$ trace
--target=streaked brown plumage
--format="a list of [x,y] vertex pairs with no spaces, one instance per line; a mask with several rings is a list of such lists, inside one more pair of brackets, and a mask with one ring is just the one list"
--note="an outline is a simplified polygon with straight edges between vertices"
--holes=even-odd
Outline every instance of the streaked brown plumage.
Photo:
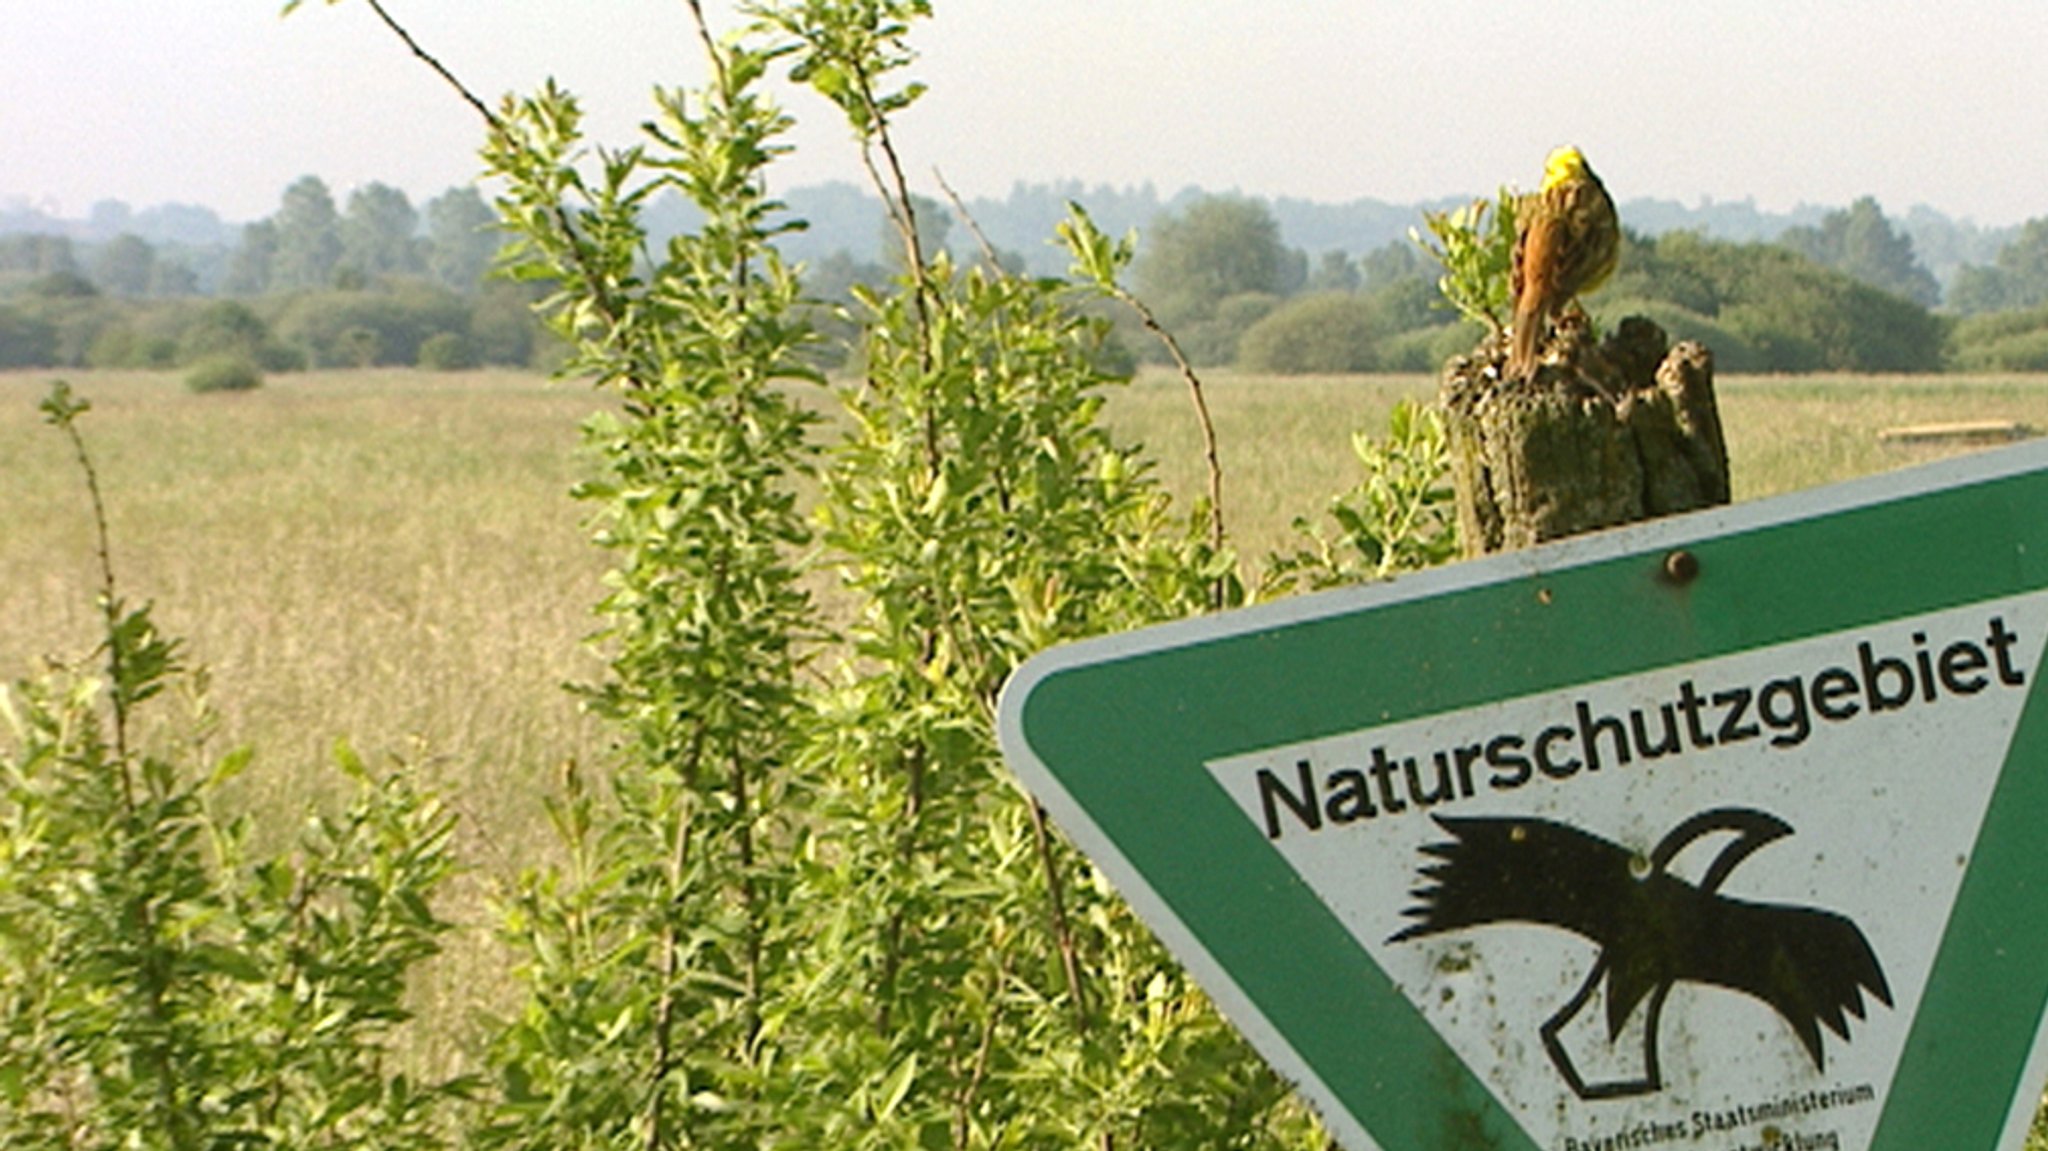
[[1512,339],[1506,373],[1508,379],[1527,378],[1534,373],[1541,341],[1555,318],[1578,295],[1598,287],[1613,272],[1618,258],[1620,229],[1613,202],[1577,147],[1561,147],[1550,154],[1542,187],[1521,202],[1511,280],[1514,299]]

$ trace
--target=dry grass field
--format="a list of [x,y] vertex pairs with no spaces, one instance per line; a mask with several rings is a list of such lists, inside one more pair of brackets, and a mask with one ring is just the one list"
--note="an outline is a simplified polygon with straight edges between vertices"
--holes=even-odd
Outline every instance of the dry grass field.
[[[68,377],[95,409],[81,420],[107,496],[118,576],[128,597],[156,601],[159,625],[187,641],[190,660],[210,667],[222,747],[248,742],[259,750],[241,797],[278,824],[335,784],[323,766],[332,741],[345,736],[373,762],[402,756],[446,792],[462,819],[461,848],[471,872],[456,917],[485,931],[479,899],[492,877],[510,875],[548,851],[540,799],[560,762],[597,756],[604,738],[560,685],[601,673],[586,644],[605,558],[590,546],[569,488],[585,467],[577,424],[603,400],[585,388],[517,374],[373,372],[282,375],[257,393],[190,395],[175,374],[76,372]],[[2048,378],[1731,378],[1720,386],[1739,499],[1751,499],[1916,462],[1953,449],[1901,449],[1878,443],[1880,428],[1924,421],[2001,418],[2048,429]],[[0,682],[32,673],[47,658],[76,661],[95,643],[95,563],[87,498],[67,443],[37,413],[51,373],[0,374]],[[1226,472],[1226,509],[1241,555],[1257,558],[1290,541],[1289,523],[1357,480],[1348,433],[1381,427],[1395,400],[1434,394],[1429,377],[1263,378],[1217,373],[1207,380]],[[1203,485],[1196,429],[1179,379],[1153,372],[1114,397],[1107,412],[1120,434],[1149,445],[1170,488],[1191,495]],[[451,960],[425,994],[428,1015],[455,1023],[489,991],[495,963]]]
[[[365,373],[287,377],[254,394],[192,396],[173,375],[79,373],[70,379],[95,408],[80,421],[106,494],[117,577],[129,598],[156,600],[159,627],[186,640],[190,659],[211,668],[223,744],[253,742],[260,751],[250,787],[282,798],[319,784],[329,744],[345,735],[367,754],[395,752],[418,758],[443,781],[477,797],[518,796],[548,762],[583,752],[590,736],[559,684],[595,670],[576,640],[593,626],[587,611],[602,560],[586,544],[567,490],[576,475],[577,420],[594,405],[590,393],[528,377]],[[75,660],[95,641],[93,536],[85,492],[68,444],[39,418],[46,374],[0,376],[0,677],[15,678],[49,656]],[[499,811],[480,812],[479,834],[502,822]]]
[[[589,758],[601,738],[559,686],[600,672],[585,643],[604,559],[589,543],[569,488],[581,472],[578,422],[603,401],[588,389],[520,374],[377,371],[279,376],[258,393],[189,395],[173,374],[72,372],[73,386],[95,405],[82,423],[107,493],[117,571],[128,596],[157,601],[159,622],[211,670],[223,744],[251,742],[260,750],[252,800],[285,799],[319,787],[328,744],[345,735],[367,754],[403,754],[455,792],[483,859],[519,860],[538,817],[537,784],[565,757]],[[1880,445],[1878,429],[1929,420],[2006,418],[2048,428],[2048,380],[1936,377],[1888,378],[1731,378],[1720,385],[1738,499],[1751,499],[1919,461],[1946,450]],[[0,373],[0,680],[30,672],[46,657],[78,659],[94,642],[92,537],[85,494],[67,445],[36,412],[51,375]],[[1291,541],[1289,523],[1356,479],[1349,430],[1378,429],[1398,398],[1432,396],[1435,382],[1423,376],[1264,378],[1217,372],[1206,381],[1222,449],[1228,522],[1241,554],[1254,560]],[[1151,372],[1112,399],[1109,417],[1121,435],[1146,444],[1172,490],[1191,496],[1204,484],[1197,432],[1179,379]]]

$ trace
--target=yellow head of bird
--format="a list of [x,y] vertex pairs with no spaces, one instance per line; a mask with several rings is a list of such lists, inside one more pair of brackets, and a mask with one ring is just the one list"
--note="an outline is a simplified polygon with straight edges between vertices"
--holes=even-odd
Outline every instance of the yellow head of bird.
[[1589,174],[1590,170],[1585,158],[1576,146],[1563,146],[1552,151],[1547,158],[1542,190],[1548,191],[1568,181],[1585,179]]

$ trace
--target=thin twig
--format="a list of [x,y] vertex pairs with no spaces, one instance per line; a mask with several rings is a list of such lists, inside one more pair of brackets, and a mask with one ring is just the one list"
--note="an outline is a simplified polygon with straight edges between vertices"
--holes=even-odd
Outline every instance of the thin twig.
[[[925,803],[928,745],[911,744],[904,753],[908,778],[902,815],[903,823],[897,845],[898,861],[907,873],[916,856],[918,847],[917,835],[921,825]],[[877,1019],[877,1032],[885,1036],[891,1031],[892,1008],[904,952],[902,937],[906,919],[904,907],[900,904],[892,909],[884,930],[884,951]],[[925,653],[920,661],[920,667],[929,665],[934,639],[929,632],[924,638]]]
[[693,22],[708,59],[717,75],[718,89],[723,94],[730,96],[728,76],[723,57],[712,35],[699,0],[686,0],[693,17]]
[[[476,111],[493,133],[506,134],[509,130],[506,120],[490,110],[485,102],[436,57],[424,49],[407,30],[393,17],[379,0],[366,0],[372,11],[405,45],[413,55],[433,71]],[[567,245],[570,255],[594,297],[594,302],[610,327],[617,328],[622,311],[592,264],[567,208],[558,200],[550,205],[550,214]]]
[[120,605],[111,553],[110,534],[105,506],[96,470],[81,434],[75,425],[75,415],[56,422],[71,443],[84,476],[91,505],[101,582],[99,604],[106,628],[108,671],[114,720],[115,747],[121,767],[126,809],[132,812],[134,807],[133,786],[129,774],[128,731],[128,705],[123,662],[124,644],[117,636]]
[[886,116],[873,90],[872,81],[861,61],[849,61],[867,114],[873,125],[871,139],[880,148],[889,167],[900,209],[899,226],[902,230],[913,273],[916,277],[921,299],[925,288],[926,263],[908,182],[890,132]]
[[[930,378],[935,361],[930,297],[931,287],[909,186],[889,132],[888,121],[872,91],[870,81],[859,61],[849,61],[872,128],[861,144],[862,161],[890,213],[904,245],[912,287],[912,302],[918,324],[920,369],[930,388]],[[923,420],[924,452],[928,474],[936,478],[943,462],[934,405],[927,403]],[[889,165],[890,179],[886,180],[873,161],[873,147],[878,145]]]
[[[1207,471],[1211,546],[1219,554],[1223,549],[1227,538],[1223,508],[1223,476],[1215,430],[1199,376],[1174,337],[1141,300],[1120,285],[1112,283],[1110,287],[1115,296],[1136,313],[1144,327],[1162,342],[1187,385],[1199,422]],[[1221,576],[1211,586],[1211,608],[1220,609],[1224,606],[1225,584]]]
[[1077,950],[1065,908],[1063,886],[1056,864],[1045,811],[1037,802],[1031,801],[1029,805],[1037,851],[1048,889],[1049,910],[1057,946],[1061,956],[1063,974],[1072,998],[1077,1034],[1086,1035],[1090,1029],[1084,983],[1081,978]]
[[973,236],[991,273],[1000,276],[1003,270],[996,250],[958,194],[946,180],[940,170],[934,165],[933,174],[936,181],[950,202],[954,210]]
[[[120,636],[120,604],[111,555],[110,533],[97,472],[75,421],[88,405],[71,403],[68,384],[58,380],[45,407],[53,422],[70,440],[84,475],[92,507],[101,577],[100,605],[105,623],[118,767],[123,799],[123,815],[130,825],[119,830],[125,845],[124,871],[139,872],[157,829],[134,826],[137,815],[134,769],[127,747],[128,707],[125,660],[126,641]],[[179,1088],[183,1083],[168,1051],[171,1026],[168,1002],[172,975],[162,931],[158,899],[145,895],[127,899],[123,921],[133,920],[134,929],[125,937],[137,941],[134,962],[148,1027],[134,1057],[145,1064],[171,1145],[185,1145],[190,1138],[190,1118]]]
[[494,130],[503,127],[495,113],[434,56],[426,51],[390,14],[379,0],[367,0],[371,9],[387,27],[400,38],[413,55],[435,72],[484,118]]
[[741,867],[740,902],[747,927],[743,959],[745,998],[742,1008],[742,1026],[745,1037],[745,1056],[750,1059],[761,1034],[761,1001],[763,982],[763,938],[766,932],[758,887],[753,823],[755,798],[750,795],[747,765],[735,751],[729,758],[736,829],[736,849]]
[[890,183],[875,162],[874,148],[865,141],[860,148],[862,162],[871,182],[882,199],[891,224],[904,244],[905,259],[912,262],[921,275],[922,268],[921,248],[916,240],[914,219],[905,217],[903,206],[907,201],[907,191],[902,197],[892,191]]
[[[676,1062],[674,1037],[681,966],[680,932],[672,906],[669,915],[665,916],[661,932],[660,991],[654,1021],[654,1050],[650,1068],[644,1151],[659,1151],[665,1132],[665,1115],[668,1084]],[[680,902],[682,878],[687,869],[691,839],[690,829],[684,827],[677,830],[675,848],[669,861],[668,894],[672,901]]]
[[963,1150],[968,1147],[974,1102],[987,1077],[1003,998],[1004,986],[1009,980],[1008,956],[1003,948],[1001,938],[992,940],[992,947],[997,956],[997,967],[991,983],[987,1012],[968,1080],[961,1088],[956,1103],[955,1147]]

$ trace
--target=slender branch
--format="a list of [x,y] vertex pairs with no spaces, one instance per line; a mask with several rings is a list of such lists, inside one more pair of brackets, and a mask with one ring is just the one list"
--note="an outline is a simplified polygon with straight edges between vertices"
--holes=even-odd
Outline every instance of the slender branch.
[[[912,303],[918,320],[920,369],[929,386],[936,353],[932,345],[931,286],[909,185],[890,133],[887,117],[874,94],[871,81],[861,60],[846,62],[857,81],[862,103],[870,126],[862,141],[862,160],[890,212],[904,245],[912,287]],[[929,474],[936,478],[942,463],[939,432],[934,405],[927,402],[923,420],[925,462]],[[878,146],[889,166],[889,180],[885,180],[873,161],[872,150]]]
[[128,748],[129,704],[125,687],[125,644],[118,638],[120,605],[113,563],[107,514],[98,475],[82,436],[77,428],[74,411],[54,421],[70,441],[84,477],[91,505],[101,586],[98,598],[107,638],[106,644],[111,703],[114,715],[115,748],[120,765],[125,810],[132,814],[135,806]]
[[693,16],[693,22],[708,59],[716,73],[718,90],[723,94],[730,95],[729,79],[723,56],[713,37],[699,0],[685,0]]
[[[129,690],[125,655],[129,641],[124,638],[106,510],[98,475],[75,419],[90,406],[72,399],[68,383],[59,380],[42,408],[71,443],[84,476],[92,508],[101,583],[99,602],[104,621],[123,818],[112,830],[124,847],[122,870],[138,875],[155,862],[150,857],[160,829],[149,826],[151,816],[138,814],[133,766],[128,749]],[[124,935],[134,946],[133,963],[147,1026],[136,1046],[135,1060],[144,1064],[171,1146],[187,1146],[192,1138],[179,1063],[173,1050],[171,996],[176,963],[164,938],[159,904],[153,893],[144,889],[126,899],[122,919],[135,927]]]
[[[392,16],[380,0],[367,0],[368,5],[384,25],[398,37],[413,55],[433,71],[483,119],[491,132],[501,135],[508,133],[509,128],[504,118],[493,112],[481,98],[436,57],[424,49],[403,25]],[[550,206],[550,214],[567,245],[570,256],[592,293],[598,309],[610,325],[616,327],[623,312],[612,293],[591,263],[584,244],[565,205],[556,199]],[[715,65],[718,59],[714,51],[713,57]]]
[[[917,851],[917,840],[924,809],[928,746],[916,742],[904,751],[908,778],[902,815],[903,823],[897,845],[898,862],[907,874]],[[877,1021],[878,1032],[886,1036],[890,1029],[897,981],[903,958],[903,930],[906,918],[904,909],[900,903],[892,911],[884,929],[884,950]],[[929,663],[933,638],[928,632],[925,638],[926,654],[920,665]]]
[[[688,869],[694,831],[687,809],[680,810],[674,845],[667,864],[666,893],[669,909],[660,926],[660,988],[654,1021],[654,1050],[649,1072],[645,1151],[660,1151],[665,1124],[666,1088],[678,1058],[674,1036],[681,974],[681,933],[676,914],[684,899],[684,879]],[[697,770],[703,759],[708,738],[707,720],[697,715],[688,742],[679,759],[685,787],[694,787]]]
[[[888,165],[900,214],[897,223],[903,234],[911,269],[917,278],[921,300],[925,286],[925,259],[908,182],[889,129],[887,119],[873,90],[872,81],[862,60],[847,61],[857,82],[862,103],[872,126],[868,139],[880,148]],[[890,189],[883,188],[886,199]]]
[[[1223,475],[1214,426],[1199,377],[1174,336],[1158,320],[1145,303],[1120,285],[1113,282],[1108,285],[1113,294],[1136,313],[1144,327],[1162,342],[1187,385],[1199,422],[1207,471],[1210,521],[1210,543],[1216,551],[1221,552],[1227,538],[1223,509]],[[1220,576],[1211,587],[1211,608],[1220,609],[1224,604],[1224,582]]]
[[502,128],[502,122],[479,97],[434,56],[426,51],[411,35],[408,30],[396,21],[379,0],[367,0],[370,7],[388,29],[397,35],[414,56],[436,73],[464,99],[494,130]]
[[741,1007],[746,1057],[751,1058],[761,1031],[761,1007],[764,924],[756,870],[756,851],[753,826],[755,800],[750,794],[747,766],[736,750],[729,758],[736,829],[736,847],[741,869],[739,894],[746,926],[743,961],[746,999]]
[[946,180],[936,165],[933,170],[934,178],[948,199],[956,213],[972,234],[992,274],[1001,275],[1003,270],[996,250],[958,194]]
[[974,1102],[987,1078],[1002,1001],[1003,989],[1009,978],[1008,956],[1003,948],[999,930],[998,937],[990,943],[997,955],[997,967],[991,982],[987,1013],[967,1081],[962,1087],[956,1100],[955,1147],[965,1151],[969,1143]]
[[1065,908],[1063,886],[1056,864],[1045,809],[1033,800],[1029,805],[1038,857],[1047,883],[1050,919],[1061,958],[1063,974],[1072,999],[1077,1033],[1085,1035],[1090,1031],[1084,984],[1081,979],[1077,950]]
[[[665,1114],[668,1080],[675,1063],[674,1037],[678,982],[681,975],[681,949],[675,916],[672,912],[664,918],[661,936],[661,989],[654,1022],[654,1056],[651,1067],[644,1151],[660,1151],[665,1134]],[[680,903],[682,878],[688,865],[691,830],[687,825],[677,828],[675,846],[669,862],[669,897],[673,903]]]
[[861,160],[871,182],[881,197],[890,222],[904,243],[905,257],[922,277],[922,253],[916,238],[914,217],[906,217],[903,205],[907,201],[891,190],[891,184],[875,163],[874,150],[870,143],[864,141],[861,148]]
[[71,442],[85,479],[91,505],[96,539],[96,555],[100,568],[103,608],[111,613],[117,598],[116,582],[111,556],[110,532],[102,493],[97,474],[81,435],[70,421],[63,423],[64,431]]

